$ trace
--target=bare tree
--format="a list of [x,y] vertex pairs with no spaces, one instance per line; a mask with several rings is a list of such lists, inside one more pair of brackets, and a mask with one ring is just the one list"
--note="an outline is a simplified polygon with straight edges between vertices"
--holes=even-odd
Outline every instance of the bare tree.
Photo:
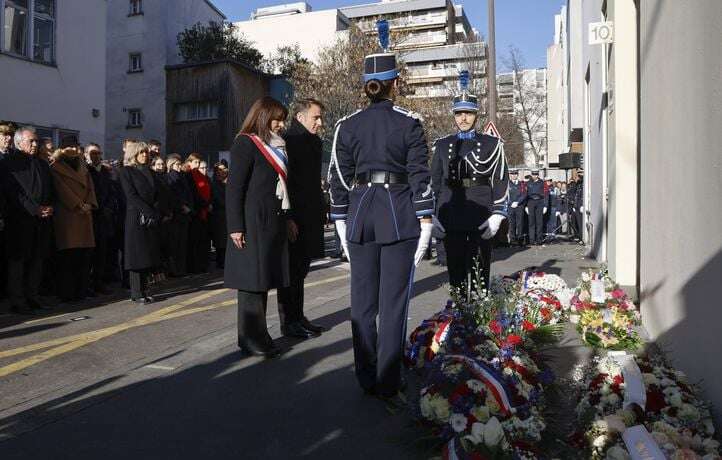
[[539,165],[543,141],[536,138],[535,134],[546,119],[547,113],[545,95],[540,93],[536,86],[536,78],[530,80],[524,76],[524,57],[518,48],[510,46],[508,55],[504,62],[513,74],[514,96],[514,115],[516,124],[521,132],[525,144],[529,146],[529,151],[533,156],[534,165]]

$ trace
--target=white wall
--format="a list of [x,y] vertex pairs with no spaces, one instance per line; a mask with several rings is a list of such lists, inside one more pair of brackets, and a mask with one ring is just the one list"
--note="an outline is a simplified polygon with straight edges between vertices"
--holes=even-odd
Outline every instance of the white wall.
[[719,383],[722,378],[722,360],[719,355],[722,345],[722,297],[720,292],[722,274],[722,61],[719,45],[722,34],[722,3],[718,0],[647,0],[640,2],[640,142],[640,226],[641,302],[644,325],[653,338],[670,353],[676,366],[689,374],[691,381],[701,381],[707,398],[711,399],[717,410],[717,420],[721,423],[722,398]]
[[554,44],[547,48],[547,154],[547,160],[546,164],[559,162],[559,154],[568,151],[565,133],[566,128],[564,105],[564,97],[563,93],[565,89],[563,82],[563,61],[564,55],[562,46],[559,44]]
[[[72,2],[58,2],[56,21],[56,67],[31,62],[0,54],[0,66],[2,78],[2,90],[0,94],[0,118],[41,126],[80,131],[80,141],[84,143],[91,142],[103,143],[104,137],[106,111],[105,96],[105,66],[106,2],[94,0],[77,0]],[[97,119],[92,116],[92,109],[98,109],[101,113]]]
[[582,50],[584,46],[584,29],[582,0],[568,0],[567,11],[567,23],[568,77],[569,81],[568,88],[568,111],[569,129],[582,128],[584,120],[583,98],[584,92],[584,74],[587,67],[583,65],[582,58]]
[[253,43],[256,48],[267,57],[274,53],[279,46],[291,46],[298,44],[303,57],[313,61],[317,59],[319,49],[332,45],[338,37],[337,31],[348,28],[341,21],[342,16],[337,9],[330,9],[307,13],[282,16],[263,17],[256,20],[243,21],[234,23],[238,31]]
[[[177,50],[177,34],[198,22],[206,23],[210,21],[220,22],[224,19],[204,0],[174,0],[172,9],[168,7],[167,0],[144,0],[143,5],[143,15],[128,17],[128,2],[124,0],[109,0],[108,5],[108,33],[107,37],[108,57],[107,83],[108,113],[106,136],[107,152],[109,156],[121,157],[121,140],[127,137],[159,140],[165,144],[166,107],[165,102],[165,66],[183,62]],[[128,115],[124,109],[141,108],[144,116],[142,128],[127,129]],[[143,56],[143,72],[128,74],[130,52],[141,52]]]

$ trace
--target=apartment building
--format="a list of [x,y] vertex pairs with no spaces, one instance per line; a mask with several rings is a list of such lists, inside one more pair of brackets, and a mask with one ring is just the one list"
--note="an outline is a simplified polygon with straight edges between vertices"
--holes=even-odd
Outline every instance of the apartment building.
[[[297,46],[303,56],[310,60],[315,61],[319,50],[326,46],[332,45],[350,26],[350,20],[344,16],[340,10],[336,9],[313,11],[312,7],[306,2],[293,3],[259,8],[254,11],[249,20],[234,22],[237,32],[253,43],[254,47],[260,51],[266,58],[271,57],[279,47],[290,46]],[[278,33],[285,30],[289,33]]]
[[173,0],[173,7],[169,9],[167,0],[108,0],[107,5],[107,93],[106,148],[109,156],[120,157],[122,139],[128,138],[157,139],[164,143],[166,138],[166,79],[165,66],[179,64],[182,60],[177,48],[177,37],[179,33],[197,23],[221,22],[227,18],[210,0]]
[[[249,20],[234,23],[238,31],[251,41],[267,57],[271,56],[279,46],[298,45],[303,56],[314,61],[320,48],[331,45],[348,30],[351,24],[355,24],[363,31],[369,34],[376,34],[376,21],[382,18],[389,21],[393,38],[392,46],[408,69],[408,75],[415,97],[450,97],[457,88],[458,72],[463,69],[471,70],[472,76],[471,87],[482,99],[486,91],[486,53],[485,44],[478,41],[478,33],[471,25],[461,5],[455,5],[449,0],[398,0],[364,4],[336,9],[314,11],[306,1],[259,8],[254,11]],[[279,35],[279,30],[289,31]]]
[[3,13],[0,17],[0,72],[2,83],[0,94],[0,119],[11,121],[19,125],[30,125],[36,127],[39,137],[51,137],[56,145],[66,136],[73,136],[84,143],[91,142],[104,143],[106,108],[105,84],[106,60],[105,36],[106,32],[106,3],[95,0],[58,1],[54,0],[1,0],[0,5]]
[[465,13],[462,5],[456,5],[450,0],[387,0],[382,2],[365,4],[341,8],[341,12],[358,26],[363,31],[370,34],[376,34],[376,21],[381,18],[388,20],[393,37],[392,47],[398,54],[407,67],[411,89],[416,97],[450,97],[458,87],[458,72],[465,69],[471,72],[471,87],[481,99],[481,106],[486,107],[484,97],[486,93],[486,51],[485,44],[481,43],[477,32],[471,25]]
[[[523,133],[524,141],[525,162],[528,167],[548,167],[547,154],[547,110],[546,106],[547,88],[547,71],[544,67],[536,69],[524,69],[517,73],[513,72],[497,74],[498,114],[502,116],[512,116],[519,122],[519,128]],[[531,130],[531,137],[526,133]]]

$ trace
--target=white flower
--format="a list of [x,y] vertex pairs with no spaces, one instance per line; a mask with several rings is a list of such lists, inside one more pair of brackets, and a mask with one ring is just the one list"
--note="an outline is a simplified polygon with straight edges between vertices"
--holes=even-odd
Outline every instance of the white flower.
[[616,432],[621,433],[625,431],[626,426],[621,416],[615,415],[605,416],[604,420],[607,424],[609,432]]
[[477,423],[472,424],[471,430],[471,434],[466,436],[465,435],[465,439],[470,440],[474,444],[479,444],[483,442],[484,424],[479,422],[475,422]]
[[628,460],[632,458],[630,456],[625,449],[617,445],[615,445],[608,450],[606,456],[606,460]]
[[678,413],[678,417],[683,420],[688,421],[699,421],[700,417],[699,411],[693,405],[684,403],[680,408]]
[[587,272],[583,272],[581,275],[583,281],[587,282],[591,280],[591,275]]
[[486,422],[489,418],[490,414],[489,413],[489,408],[486,406],[476,406],[471,409],[471,413],[478,421],[482,422]]
[[504,434],[502,426],[498,419],[496,417],[492,417],[485,425],[484,430],[484,442],[488,447],[492,448],[498,445],[500,441],[504,438]]
[[679,392],[672,394],[669,398],[669,403],[673,406],[678,408],[682,407],[683,402],[682,399],[681,394]]
[[626,426],[631,426],[635,423],[636,419],[636,415],[633,411],[629,410],[623,410],[617,413],[620,415],[624,422]]
[[659,381],[655,375],[650,373],[643,373],[642,375],[645,385],[659,385],[660,383]]
[[602,448],[605,444],[607,440],[607,439],[606,435],[600,435],[593,440],[593,446],[597,448]]
[[703,421],[703,424],[705,428],[706,433],[711,436],[715,433],[715,429],[714,424],[712,420],[708,418]]
[[615,406],[620,402],[620,398],[617,394],[613,393],[612,393],[602,398],[608,405]]
[[458,433],[464,431],[467,425],[467,417],[461,414],[455,413],[450,417],[449,422],[453,430]]
[[663,445],[670,443],[670,441],[666,434],[658,431],[653,431],[651,434],[654,439],[658,445],[662,446]]
[[484,388],[484,386],[480,381],[471,379],[466,381],[466,383],[469,388],[473,391],[477,393],[481,392]]
[[674,381],[668,378],[665,377],[660,380],[660,385],[663,387],[668,387],[674,385]]

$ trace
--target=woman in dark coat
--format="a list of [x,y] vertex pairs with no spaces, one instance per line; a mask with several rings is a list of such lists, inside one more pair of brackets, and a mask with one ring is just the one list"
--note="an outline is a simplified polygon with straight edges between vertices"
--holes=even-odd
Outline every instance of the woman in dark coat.
[[208,266],[210,247],[210,238],[208,218],[211,202],[211,186],[209,178],[200,169],[202,160],[199,154],[191,153],[186,160],[185,166],[188,171],[191,187],[194,193],[194,213],[189,227],[188,246],[188,271],[192,273],[208,273]]
[[177,154],[169,154],[166,163],[168,172],[166,177],[172,193],[176,199],[171,226],[171,232],[168,239],[171,243],[171,276],[176,277],[186,276],[187,271],[189,226],[192,218],[194,202],[194,193],[191,185],[186,175],[182,170],[182,158]]
[[268,333],[266,323],[266,312],[268,291],[273,288],[284,287],[289,285],[288,242],[286,214],[290,207],[285,179],[287,158],[285,154],[285,144],[279,133],[283,129],[288,110],[271,97],[263,97],[253,104],[231,149],[229,176],[226,187],[226,206],[229,240],[226,251],[225,286],[238,290],[238,346],[248,353],[269,357],[277,356],[280,352]]
[[135,142],[127,146],[124,167],[119,170],[119,177],[126,200],[124,265],[129,274],[131,293],[131,300],[140,303],[149,303],[154,300],[148,293],[148,275],[156,268],[160,266],[161,260],[158,228],[163,216],[159,203],[160,196],[158,180],[148,166],[149,149],[146,143],[140,142]]
[[228,236],[226,221],[226,186],[228,175],[228,170],[225,163],[219,162],[214,165],[214,173],[211,185],[212,209],[209,216],[211,236],[216,255],[216,265],[218,269],[223,269],[225,265],[225,259],[226,243]]

